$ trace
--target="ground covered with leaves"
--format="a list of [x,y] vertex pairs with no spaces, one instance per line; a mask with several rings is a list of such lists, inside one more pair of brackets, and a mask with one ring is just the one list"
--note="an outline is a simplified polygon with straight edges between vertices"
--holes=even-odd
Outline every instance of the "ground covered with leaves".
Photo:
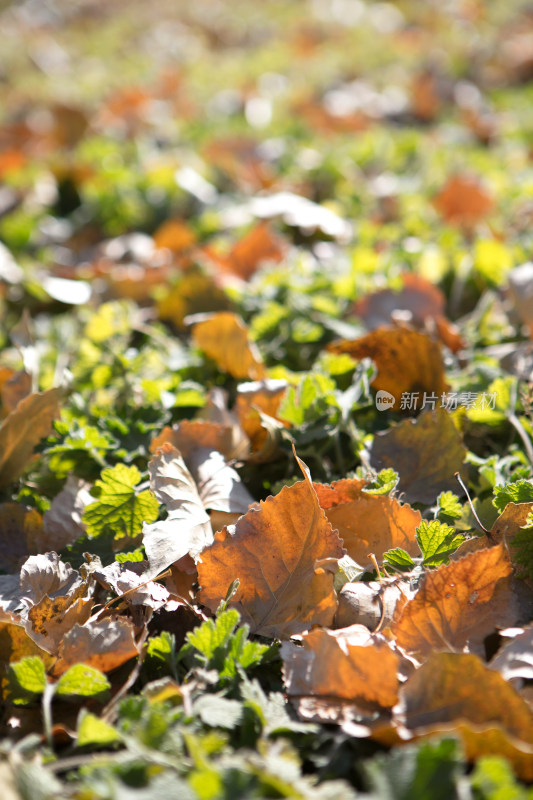
[[0,524],[0,779],[3,799],[144,800],[162,795],[194,800],[250,798],[340,798],[516,800],[533,797],[533,274],[533,14],[527,4],[468,0],[374,2],[358,0],[173,1],[25,0],[1,5],[0,77],[6,91],[0,114]]

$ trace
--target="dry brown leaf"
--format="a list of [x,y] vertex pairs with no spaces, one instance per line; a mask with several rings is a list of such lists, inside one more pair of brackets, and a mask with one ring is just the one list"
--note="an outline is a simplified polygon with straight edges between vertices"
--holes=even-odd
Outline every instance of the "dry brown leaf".
[[287,391],[287,381],[267,379],[262,381],[243,383],[237,389],[237,396],[235,406],[235,410],[241,426],[249,439],[252,452],[257,453],[266,447],[269,431],[262,423],[263,415],[279,421],[277,415],[282,401]]
[[163,444],[168,443],[180,451],[183,458],[187,460],[192,452],[199,447],[217,450],[228,458],[232,457],[232,431],[230,426],[206,420],[184,420],[172,427],[166,425],[159,435],[154,438],[150,445],[151,452],[155,453]]
[[390,630],[400,648],[424,658],[434,649],[461,650],[468,644],[472,648],[481,645],[485,637],[499,625],[512,624],[513,618],[509,619],[509,614],[514,612],[509,588],[512,569],[506,549],[501,545],[491,549],[479,551],[426,574],[424,580],[415,597],[398,608]]
[[290,642],[283,643],[281,653],[284,666],[284,682],[288,696],[323,696],[352,701],[357,704],[375,704],[389,709],[396,703],[399,682],[397,677],[399,658],[385,642],[376,641],[362,625],[337,631],[333,631],[316,628],[302,636],[302,647]]
[[268,222],[260,222],[253,227],[241,240],[236,243],[227,256],[221,256],[211,248],[205,248],[204,252],[214,261],[222,272],[237,276],[245,281],[249,280],[256,271],[265,263],[278,263],[283,258],[284,250],[280,239],[274,233],[271,226]]
[[38,552],[34,549],[34,542],[38,540],[42,527],[42,516],[34,509],[30,509],[18,503],[12,502],[0,503],[0,569],[9,572],[16,572],[30,553]]
[[434,503],[439,493],[448,490],[456,490],[458,485],[455,475],[462,467],[466,453],[461,434],[456,428],[448,412],[439,407],[434,410],[423,411],[417,419],[409,419],[392,426],[382,433],[377,433],[371,446],[370,461],[376,471],[391,467],[400,474],[399,489],[409,502]]
[[508,757],[519,775],[526,780],[533,779],[533,712],[510,684],[496,672],[488,668],[474,654],[430,653],[427,661],[411,676],[401,690],[399,703],[395,710],[397,721],[409,734],[440,733],[451,730],[459,733],[465,745],[467,758],[474,759],[484,755],[502,755]]
[[30,374],[24,370],[16,372],[8,367],[0,367],[0,396],[2,416],[5,416],[15,410],[19,402],[31,392],[32,383],[32,379]]
[[209,517],[199,495],[197,486],[178,450],[168,443],[163,444],[149,463],[151,488],[159,502],[165,505],[169,513],[167,519],[150,524],[143,524],[143,541],[150,566],[150,574],[155,575],[164,570],[171,564],[188,555],[196,558],[206,545],[213,541],[213,533]]
[[53,598],[46,595],[28,611],[28,620],[31,626],[31,634],[33,639],[45,650],[54,655],[57,654],[60,643],[64,636],[77,624],[83,625],[90,618],[93,605],[92,597],[83,597],[78,595],[84,594],[87,587],[81,587],[77,596],[60,596]]
[[214,543],[203,551],[198,566],[201,602],[214,611],[224,598],[231,583],[238,577],[240,584],[231,602],[241,613],[244,621],[250,624],[253,631],[265,636],[284,637],[309,629],[313,624],[331,625],[337,604],[330,563],[344,554],[342,543],[321,509],[306,465],[298,458],[305,480],[290,487],[284,487],[278,495],[268,498],[238,520],[237,524],[216,534]]
[[394,404],[390,407],[399,410],[403,393],[419,393],[421,402],[424,394],[440,396],[448,387],[444,375],[444,367],[439,344],[428,336],[409,328],[392,328],[382,327],[354,341],[344,340],[332,343],[327,349],[335,353],[346,353],[355,359],[371,358],[376,364],[378,373],[371,385],[377,390],[385,391],[394,396]]
[[84,663],[104,672],[108,672],[120,666],[130,659],[138,656],[139,650],[134,637],[134,628],[131,622],[122,617],[116,619],[106,618],[99,622],[90,621],[83,625],[76,624],[63,638],[59,650],[59,657],[54,666],[54,675],[58,676],[62,674],[71,666],[78,663]]
[[40,656],[47,666],[52,662],[48,653],[39,647],[37,643],[29,636],[26,630],[26,622],[20,616],[0,610],[0,677],[3,697],[6,693],[6,682],[5,673],[9,664],[27,656]]
[[37,532],[33,539],[37,552],[43,553],[53,550],[60,550],[75,541],[85,533],[85,526],[82,520],[83,513],[86,506],[95,501],[89,490],[91,485],[73,475],[69,475],[63,488],[53,500],[49,509],[44,512],[42,530]]
[[397,500],[388,496],[373,495],[363,491],[364,482],[355,479],[349,480],[345,479],[331,484],[314,484],[319,502],[332,526],[337,529],[349,556],[362,565],[369,563],[369,554],[374,554],[379,561],[387,550],[398,547],[402,548],[415,557],[420,553],[416,538],[416,530],[422,519],[420,512],[413,509],[408,505],[403,505]]
[[462,558],[466,554],[492,547],[503,542],[509,549],[512,562],[514,552],[513,539],[526,523],[528,516],[533,510],[533,503],[514,503],[510,502],[496,519],[488,535],[486,534],[469,539],[460,546],[453,556],[454,559]]
[[476,177],[458,174],[449,178],[445,185],[433,199],[433,205],[446,222],[467,229],[472,229],[492,211],[494,204],[493,198]]
[[261,379],[265,373],[265,369],[258,351],[254,343],[250,340],[247,327],[239,316],[230,312],[218,312],[207,314],[198,314],[187,318],[186,322],[193,326],[192,335],[195,342],[209,357],[215,361],[219,369],[226,372],[238,379]]
[[26,605],[29,607],[38,603],[46,596],[52,597],[69,595],[73,600],[83,583],[80,573],[68,564],[61,561],[57,553],[53,552],[31,556],[24,563],[20,571],[20,586]]
[[14,411],[9,414],[3,422],[0,428],[0,486],[5,486],[11,483],[21,474],[31,457],[35,446],[39,443],[41,439],[49,434],[52,428],[52,423],[59,413],[59,405],[65,391],[61,388],[54,388],[42,393],[34,393],[21,400]]

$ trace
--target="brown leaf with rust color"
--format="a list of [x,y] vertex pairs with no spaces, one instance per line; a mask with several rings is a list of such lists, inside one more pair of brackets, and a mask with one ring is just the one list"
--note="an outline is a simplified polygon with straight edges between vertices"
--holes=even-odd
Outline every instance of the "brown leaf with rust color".
[[[32,636],[43,649],[56,655],[62,638],[77,624],[83,625],[90,618],[93,605],[93,598],[78,596],[61,596],[53,598],[45,596],[28,611],[28,619],[31,625]],[[84,594],[87,587],[81,587],[79,592]]]
[[488,535],[476,536],[464,542],[453,555],[452,558],[457,559],[461,558],[465,555],[503,543],[508,547],[513,562],[513,539],[526,523],[529,515],[533,510],[533,503],[518,503],[509,502],[503,511],[496,519]]
[[461,650],[468,644],[471,649],[482,644],[485,637],[499,626],[505,627],[513,622],[514,610],[509,586],[512,569],[507,552],[503,545],[480,551],[426,574],[422,584],[414,598],[398,608],[390,630],[400,648],[424,658],[434,649]]
[[248,330],[242,319],[237,315],[230,312],[218,312],[207,314],[199,314],[187,318],[186,323],[193,325],[192,336],[197,346],[205,352],[208,357],[214,360],[220,370],[226,372],[238,379],[262,379],[265,374],[265,369],[258,351],[254,343],[250,340]]
[[410,735],[439,734],[452,731],[458,733],[463,741],[467,759],[473,760],[485,755],[501,755],[509,758],[518,775],[525,780],[533,780],[533,712],[512,686],[496,672],[486,667],[479,658],[471,654],[438,652],[430,654],[427,660],[408,680],[401,690],[399,703],[395,710],[397,721]]
[[455,475],[462,467],[466,454],[466,450],[461,435],[455,426],[448,412],[440,407],[433,410],[423,411],[417,419],[404,420],[381,433],[377,433],[371,446],[370,459],[372,465],[377,471],[391,467],[399,473],[400,479],[398,488],[408,502],[434,503],[439,493],[448,490],[455,491],[458,485]]
[[0,503],[0,569],[7,572],[16,572],[30,553],[38,552],[32,547],[42,529],[42,518],[38,511],[26,507],[21,504],[13,502]]
[[433,206],[447,223],[467,229],[472,229],[490,213],[494,206],[493,198],[477,178],[466,175],[458,174],[449,178],[441,190],[433,199]]
[[316,628],[302,636],[302,646],[297,646],[291,642],[283,643],[281,653],[284,665],[284,682],[288,696],[325,696],[337,699],[348,700],[365,705],[372,704],[387,708],[392,707],[397,702],[399,658],[385,642],[376,641],[362,625],[337,631],[333,631]]
[[198,568],[201,602],[215,612],[231,583],[238,578],[241,584],[231,601],[254,632],[267,636],[284,638],[308,629],[313,625],[331,625],[338,603],[333,586],[333,563],[344,554],[341,541],[321,509],[306,465],[298,458],[305,480],[290,487],[284,487],[278,495],[268,498],[238,520],[236,524],[216,534],[214,543],[202,552]]
[[217,450],[227,457],[231,457],[232,443],[232,431],[229,425],[223,425],[205,420],[184,420],[173,426],[165,426],[159,435],[153,438],[150,445],[150,450],[153,454],[162,446],[167,443],[179,450],[184,459],[188,459],[191,453],[199,447]]
[[204,252],[214,261],[222,272],[237,276],[247,282],[257,270],[265,263],[278,263],[283,258],[284,250],[280,239],[273,232],[271,225],[267,222],[260,222],[253,227],[241,240],[237,242],[226,256],[221,256],[211,248],[205,248]]
[[53,420],[59,415],[59,404],[65,393],[62,388],[54,388],[42,393],[34,393],[21,400],[14,411],[9,414],[3,422],[0,428],[0,486],[5,486],[13,482],[22,472],[31,458],[35,446],[46,436],[51,432]]
[[20,616],[0,610],[0,677],[2,689],[2,694],[5,698],[6,686],[5,672],[9,664],[18,661],[25,656],[40,656],[48,666],[52,661],[48,653],[39,647],[37,643],[27,634],[25,621]]
[[371,358],[376,364],[378,372],[371,385],[377,390],[385,391],[394,396],[394,404],[390,407],[399,410],[402,393],[420,393],[420,401],[425,391],[428,395],[435,394],[438,398],[448,387],[444,375],[444,366],[439,344],[427,335],[409,328],[397,328],[381,327],[356,340],[341,340],[328,346],[328,351],[339,354],[345,353],[356,359]]
[[130,621],[122,617],[115,619],[106,618],[99,622],[90,621],[83,625],[75,624],[71,630],[64,635],[59,650],[59,657],[54,666],[54,675],[58,676],[62,674],[71,666],[78,663],[84,663],[104,672],[108,672],[120,666],[130,659],[138,656],[139,650],[134,637],[134,628]]
[[314,484],[319,502],[332,526],[337,529],[349,556],[362,565],[369,562],[368,556],[372,552],[379,561],[387,550],[400,547],[413,556],[418,556],[420,551],[416,538],[416,530],[422,519],[420,512],[388,496],[370,494],[363,491],[366,482],[353,479],[346,479],[330,484]]
[[[287,381],[267,379],[262,381],[244,383],[238,386],[235,406],[235,410],[241,426],[249,439],[252,452],[256,453],[265,447],[270,432],[262,423],[262,415],[266,415],[274,421],[279,421],[277,415],[282,401],[287,391]],[[281,421],[279,426],[283,427]]]
[[19,402],[31,392],[32,382],[31,374],[23,370],[18,372],[8,367],[0,367],[0,396],[2,416],[5,416],[15,410]]

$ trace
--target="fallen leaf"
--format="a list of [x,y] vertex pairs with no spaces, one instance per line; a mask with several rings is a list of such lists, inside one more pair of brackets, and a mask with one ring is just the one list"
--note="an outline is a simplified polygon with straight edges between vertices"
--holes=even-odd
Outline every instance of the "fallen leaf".
[[321,509],[306,464],[297,459],[306,480],[282,489],[278,495],[268,498],[238,520],[236,524],[216,534],[214,543],[203,551],[198,566],[201,602],[214,612],[225,596],[229,586],[237,578],[240,584],[231,602],[240,612],[244,621],[250,624],[252,631],[265,636],[286,637],[310,628],[313,624],[330,625],[333,619],[337,604],[329,562],[343,556],[342,543]]
[[121,617],[116,619],[106,618],[99,622],[90,621],[83,625],[75,624],[71,630],[64,635],[60,646],[58,659],[54,666],[53,671],[56,677],[64,673],[70,666],[80,663],[89,665],[103,672],[108,672],[120,666],[130,659],[138,656],[139,650],[134,637],[134,628],[131,622]]
[[458,485],[455,475],[462,467],[467,452],[460,434],[447,411],[440,407],[433,410],[425,410],[415,419],[404,420],[386,430],[375,435],[370,452],[370,461],[376,471],[393,467],[400,475],[399,489],[409,502],[434,503],[439,493],[443,491],[456,490]]
[[496,672],[486,667],[477,656],[470,654],[437,652],[430,654],[426,662],[414,672],[400,691],[400,699],[394,713],[397,721],[406,731],[407,735],[428,733],[439,734],[452,730],[459,733],[466,749],[467,758],[472,760],[484,755],[501,755],[509,758],[520,776],[531,781],[533,774],[533,712],[512,686]]
[[90,617],[94,602],[91,596],[84,596],[87,591],[87,586],[80,586],[74,595],[70,594],[59,596],[52,598],[46,595],[28,610],[28,620],[31,626],[31,634],[33,639],[45,650],[54,655],[57,654],[60,643],[65,635],[77,624],[83,625]]
[[266,380],[240,384],[237,388],[237,394],[235,406],[235,411],[241,426],[248,438],[252,452],[256,453],[266,449],[269,431],[262,421],[265,415],[284,426],[278,419],[277,415],[282,401],[286,393],[288,384],[285,380],[266,379]]
[[32,383],[32,379],[30,374],[24,370],[18,371],[13,370],[7,367],[0,367],[0,398],[2,409],[2,417],[14,411],[19,402],[31,392]]
[[[206,448],[199,448],[191,453],[188,462],[191,473],[198,487],[200,497],[205,509],[214,512],[218,512],[218,520],[224,520],[224,515],[240,515],[246,513],[250,505],[255,501],[243,484],[237,472],[227,464],[222,454],[216,450],[210,450]],[[215,523],[212,514],[211,519],[215,531],[219,529]],[[227,523],[235,520],[226,520]]]
[[459,226],[468,230],[473,228],[492,211],[494,204],[493,198],[477,178],[467,175],[458,174],[449,178],[441,190],[433,199],[433,205],[445,221],[450,224]]
[[188,554],[195,559],[205,547],[213,541],[213,533],[209,517],[202,502],[196,485],[179,452],[170,443],[164,443],[149,463],[152,490],[158,501],[166,506],[168,513],[167,519],[143,526],[143,541],[150,567],[150,574],[154,576]]
[[372,704],[387,708],[391,707],[397,702],[399,685],[398,676],[399,658],[385,642],[375,640],[362,625],[333,631],[316,628],[302,635],[301,645],[297,646],[291,642],[283,642],[281,652],[283,663],[285,689],[289,696],[323,696],[348,700],[365,705]]
[[397,292],[392,289],[384,289],[363,297],[354,304],[353,312],[364,321],[366,327],[372,330],[384,325],[388,325],[397,321],[402,324],[408,323],[414,327],[431,335],[437,334],[441,341],[455,353],[465,345],[457,328],[444,316],[446,300],[440,289],[425,279],[413,273],[405,273],[401,275],[402,286]]
[[54,550],[60,550],[74,542],[85,533],[86,527],[82,520],[85,508],[95,500],[89,491],[91,485],[73,475],[69,475],[63,488],[53,500],[49,508],[44,512],[42,528],[33,538],[37,551],[42,553]]
[[31,458],[35,446],[52,431],[52,421],[59,415],[59,404],[65,393],[62,388],[54,388],[42,393],[33,393],[21,400],[15,409],[6,418],[0,427],[0,486],[5,486],[13,482],[22,472]]
[[265,375],[265,369],[258,350],[249,337],[248,330],[241,318],[231,312],[219,312],[208,314],[199,314],[187,318],[186,322],[193,326],[192,335],[196,345],[215,361],[219,369],[228,373],[234,377],[240,379],[246,378],[259,379]]
[[356,340],[341,340],[328,345],[328,351],[339,354],[345,353],[356,359],[371,358],[376,364],[378,372],[371,385],[377,390],[385,391],[394,396],[394,403],[391,407],[397,410],[401,409],[401,398],[403,393],[418,393],[421,402],[424,394],[434,396],[436,400],[449,388],[445,380],[443,360],[438,343],[423,333],[407,328],[392,328],[382,327]]
[[369,554],[374,554],[379,562],[386,551],[400,546],[414,557],[420,554],[416,538],[416,530],[422,519],[420,512],[413,509],[408,505],[403,505],[397,500],[388,496],[370,494],[363,491],[366,482],[353,479],[346,479],[330,484],[314,484],[319,502],[332,526],[337,529],[349,556],[361,565],[369,563]]
[[38,540],[42,525],[42,518],[38,511],[26,507],[18,503],[12,502],[0,503],[0,569],[9,572],[16,572],[30,553],[35,553],[34,544]]
[[237,276],[245,281],[249,280],[256,271],[265,263],[277,263],[283,259],[284,251],[280,238],[275,236],[270,225],[266,222],[262,222],[255,225],[241,240],[237,242],[226,256],[221,256],[210,247],[204,249],[204,253],[215,263],[222,272]]
[[492,549],[480,551],[425,574],[423,582],[414,598],[398,608],[390,629],[399,647],[420,657],[425,657],[435,649],[461,650],[468,644],[470,648],[481,647],[485,637],[499,625],[504,627],[512,622],[514,613],[509,587],[512,570],[508,555],[502,544]]
[[509,548],[512,562],[514,553],[513,540],[526,523],[529,515],[533,510],[533,503],[519,503],[509,502],[494,522],[489,534],[473,537],[464,542],[452,557],[458,559],[467,554],[472,553],[503,543]]
[[5,673],[8,665],[12,662],[16,662],[27,656],[40,656],[48,666],[52,661],[48,653],[39,647],[37,643],[27,634],[25,621],[19,616],[0,610],[0,673],[2,692],[5,698],[6,686]]
[[159,435],[154,438],[150,445],[150,452],[154,453],[167,442],[178,450],[184,459],[188,459],[191,453],[198,447],[217,450],[227,457],[232,457],[233,443],[232,431],[230,425],[204,420],[184,420],[173,426],[165,426]]
[[339,603],[334,622],[334,628],[344,628],[352,625],[359,624],[366,626],[371,632],[378,628],[383,629],[389,626],[393,619],[397,604],[413,597],[414,593],[410,588],[407,581],[397,582],[396,578],[390,579],[381,578],[381,583],[374,581],[366,582],[358,581],[346,583],[339,591]]
[[56,552],[48,552],[48,553],[31,556],[25,561],[20,571],[20,586],[26,605],[30,607],[38,603],[46,596],[53,598],[57,595],[70,595],[74,597],[83,581],[79,572],[71,567],[71,565],[62,561]]

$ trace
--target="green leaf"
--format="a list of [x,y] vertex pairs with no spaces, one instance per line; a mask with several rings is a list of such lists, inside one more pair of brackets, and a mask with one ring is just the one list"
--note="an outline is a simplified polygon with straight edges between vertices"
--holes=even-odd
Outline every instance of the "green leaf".
[[501,513],[509,502],[520,503],[529,502],[533,502],[533,480],[520,479],[514,482],[509,483],[503,486],[495,486],[493,504]]
[[119,742],[121,738],[117,730],[100,718],[82,708],[78,722],[77,731],[77,746],[80,747],[90,746],[95,747],[107,747],[112,744]]
[[462,534],[458,534],[452,527],[437,520],[427,521],[423,520],[416,531],[417,540],[424,558],[424,564],[428,566],[437,566],[447,562],[450,556],[459,546],[463,542],[465,538]]
[[409,554],[401,548],[394,548],[384,553],[384,565],[400,571],[409,571],[414,568],[415,563]]
[[523,572],[528,578],[533,578],[533,512],[529,512],[526,522],[516,534],[513,539],[513,543],[514,555],[513,560],[521,566]]
[[39,656],[28,656],[10,665],[8,676],[9,682],[9,692],[10,698],[17,704],[22,704],[32,700],[37,696],[43,693],[47,684],[45,665]]
[[364,487],[363,491],[370,494],[379,495],[383,495],[390,494],[396,487],[399,481],[399,475],[393,468],[387,468],[381,470],[373,481]]
[[61,696],[95,697],[104,693],[110,688],[110,684],[106,676],[97,669],[85,664],[76,664],[68,669],[61,677],[56,685],[56,695]]
[[382,800],[441,800],[457,800],[465,795],[460,786],[462,769],[458,741],[449,738],[436,742],[431,741],[420,745],[413,745],[394,750],[390,754],[377,756],[365,765],[373,792],[372,797],[378,797]]
[[103,470],[100,480],[96,481],[92,494],[98,496],[97,500],[86,508],[83,516],[83,520],[87,526],[87,532],[90,537],[96,537],[106,531],[110,530],[117,536],[123,536],[134,537],[141,532],[143,522],[152,523],[158,518],[159,505],[157,500],[151,491],[145,490],[136,495],[135,486],[139,483],[141,476],[138,469],[134,466],[128,467],[119,463],[116,467]]
[[189,644],[209,661],[213,658],[218,648],[226,647],[235,628],[240,620],[240,616],[237,610],[233,609],[229,609],[218,615],[216,621],[208,620],[203,623],[193,631],[188,633],[186,639]]
[[510,763],[504,757],[493,755],[495,756],[485,756],[478,759],[471,777],[471,785],[475,792],[475,797],[481,800],[533,800],[533,788],[527,788],[519,783],[515,777]]
[[334,578],[334,587],[337,592],[347,583],[357,580],[364,574],[365,569],[349,556],[345,554],[337,563],[337,571]]
[[437,516],[441,522],[447,522],[448,519],[453,520],[457,520],[461,518],[463,510],[462,504],[454,493],[450,491],[442,492],[437,498],[438,506]]

